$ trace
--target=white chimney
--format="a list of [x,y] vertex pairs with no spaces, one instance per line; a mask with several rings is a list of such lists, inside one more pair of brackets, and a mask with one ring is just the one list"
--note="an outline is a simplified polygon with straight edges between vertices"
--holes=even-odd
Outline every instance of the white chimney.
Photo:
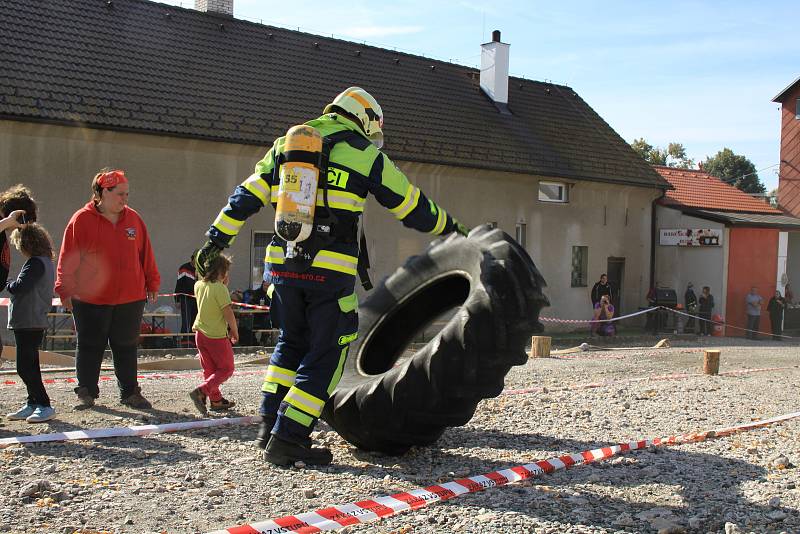
[[510,44],[500,42],[500,30],[495,30],[492,34],[492,42],[481,45],[481,58],[480,87],[495,103],[508,104],[509,51]]
[[224,15],[232,17],[233,15],[233,0],[195,0],[195,9],[199,11]]

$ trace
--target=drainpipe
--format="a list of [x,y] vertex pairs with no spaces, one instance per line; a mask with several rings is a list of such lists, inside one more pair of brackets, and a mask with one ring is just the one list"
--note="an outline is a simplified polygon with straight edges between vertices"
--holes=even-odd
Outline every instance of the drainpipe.
[[655,286],[656,249],[658,236],[657,234],[656,219],[656,209],[658,201],[662,199],[666,196],[666,190],[662,189],[660,196],[652,201],[651,206],[651,239],[650,262],[650,271],[649,275],[650,281],[648,289]]

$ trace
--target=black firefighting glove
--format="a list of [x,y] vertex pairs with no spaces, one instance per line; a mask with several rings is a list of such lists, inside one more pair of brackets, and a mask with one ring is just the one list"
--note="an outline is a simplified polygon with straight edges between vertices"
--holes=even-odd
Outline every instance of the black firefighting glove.
[[203,278],[205,275],[212,261],[222,252],[223,248],[211,240],[207,240],[203,247],[198,250],[193,254],[196,273],[199,278]]
[[464,225],[458,221],[454,219],[454,227],[455,225],[454,231],[459,234],[465,237],[467,237],[469,233],[470,230]]

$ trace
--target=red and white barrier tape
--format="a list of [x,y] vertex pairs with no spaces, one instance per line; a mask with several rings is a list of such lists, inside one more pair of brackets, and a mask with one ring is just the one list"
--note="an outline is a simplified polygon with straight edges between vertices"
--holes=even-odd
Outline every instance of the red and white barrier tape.
[[[237,306],[267,311],[271,308],[269,306],[261,305],[247,304],[239,302],[232,302],[232,305]],[[185,296],[195,298],[194,295],[179,293],[166,293],[162,294],[158,294],[157,297],[164,297]],[[6,297],[2,297],[0,300],[0,306],[10,306],[10,298]],[[62,306],[61,298],[53,298],[51,304],[53,306]]]
[[[198,371],[193,373],[149,373],[141,375],[137,375],[137,379],[141,380],[156,379],[177,379],[197,377],[201,377],[203,373]],[[66,377],[68,378],[42,379],[43,384],[50,385],[61,383],[77,383],[77,379],[73,377]],[[242,376],[253,375],[262,375],[264,371],[250,370],[252,371],[234,371],[234,375]],[[99,377],[100,383],[110,381],[115,379],[115,375],[103,375]],[[14,380],[1,380],[0,385],[16,385],[22,383]]]
[[715,321],[710,319],[706,319],[701,317],[677,310],[664,307],[660,307],[660,308],[676,314],[706,322],[732,329],[759,334],[769,337],[771,336],[789,339],[795,339],[797,337],[780,334],[781,335],[754,330],[753,330],[728,324],[729,323]]
[[[0,307],[5,306],[9,306],[11,301],[10,298],[6,297],[2,297],[1,299],[0,297]],[[61,306],[61,300],[58,298],[53,298],[52,301],[52,306]]]
[[261,417],[252,416],[233,418],[207,419],[192,421],[154,425],[147,425],[93,429],[88,429],[59,433],[19,436],[4,438],[0,438],[0,449],[16,444],[108,438],[117,437],[145,436],[146,435],[231,425],[247,425],[256,423],[261,421]]
[[347,504],[329,507],[310,512],[286,516],[266,521],[214,531],[210,534],[269,534],[289,532],[308,534],[323,531],[339,530],[352,525],[373,522],[409,510],[413,510],[463,495],[518,482],[568,468],[614,457],[621,453],[668,445],[678,445],[714,439],[771,425],[800,417],[800,412],[794,412],[769,419],[713,430],[619,444],[562,456],[440,484],[414,489],[408,491]]
[[553,323],[576,324],[605,323],[614,322],[630,318],[649,313],[659,308],[650,308],[629,314],[609,319],[588,319],[584,320],[580,319],[564,319],[549,317],[539,317],[539,321]]
[[550,359],[559,360],[620,360],[625,359],[631,355],[620,355],[598,354],[590,354],[583,353],[579,354],[572,354],[554,355],[549,357]]
[[659,310],[663,310],[697,320],[707,322],[715,325],[760,335],[778,337],[788,339],[797,339],[797,337],[782,334],[778,335],[766,332],[749,329],[732,325],[728,323],[716,321],[691,314],[675,309],[662,306],[655,306],[634,313],[608,319],[564,319],[549,317],[539,317],[540,321],[548,323],[565,324],[593,324],[610,322],[614,322],[653,312]]

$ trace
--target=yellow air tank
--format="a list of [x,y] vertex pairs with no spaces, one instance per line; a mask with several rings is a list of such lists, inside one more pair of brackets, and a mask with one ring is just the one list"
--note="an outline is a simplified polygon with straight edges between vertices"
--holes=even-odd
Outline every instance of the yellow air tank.
[[280,237],[288,242],[287,256],[291,258],[295,243],[307,239],[312,233],[317,196],[319,173],[318,164],[322,150],[322,137],[315,128],[305,125],[299,125],[291,128],[286,134],[284,152],[285,160],[279,170],[279,186],[275,220],[275,231]]

